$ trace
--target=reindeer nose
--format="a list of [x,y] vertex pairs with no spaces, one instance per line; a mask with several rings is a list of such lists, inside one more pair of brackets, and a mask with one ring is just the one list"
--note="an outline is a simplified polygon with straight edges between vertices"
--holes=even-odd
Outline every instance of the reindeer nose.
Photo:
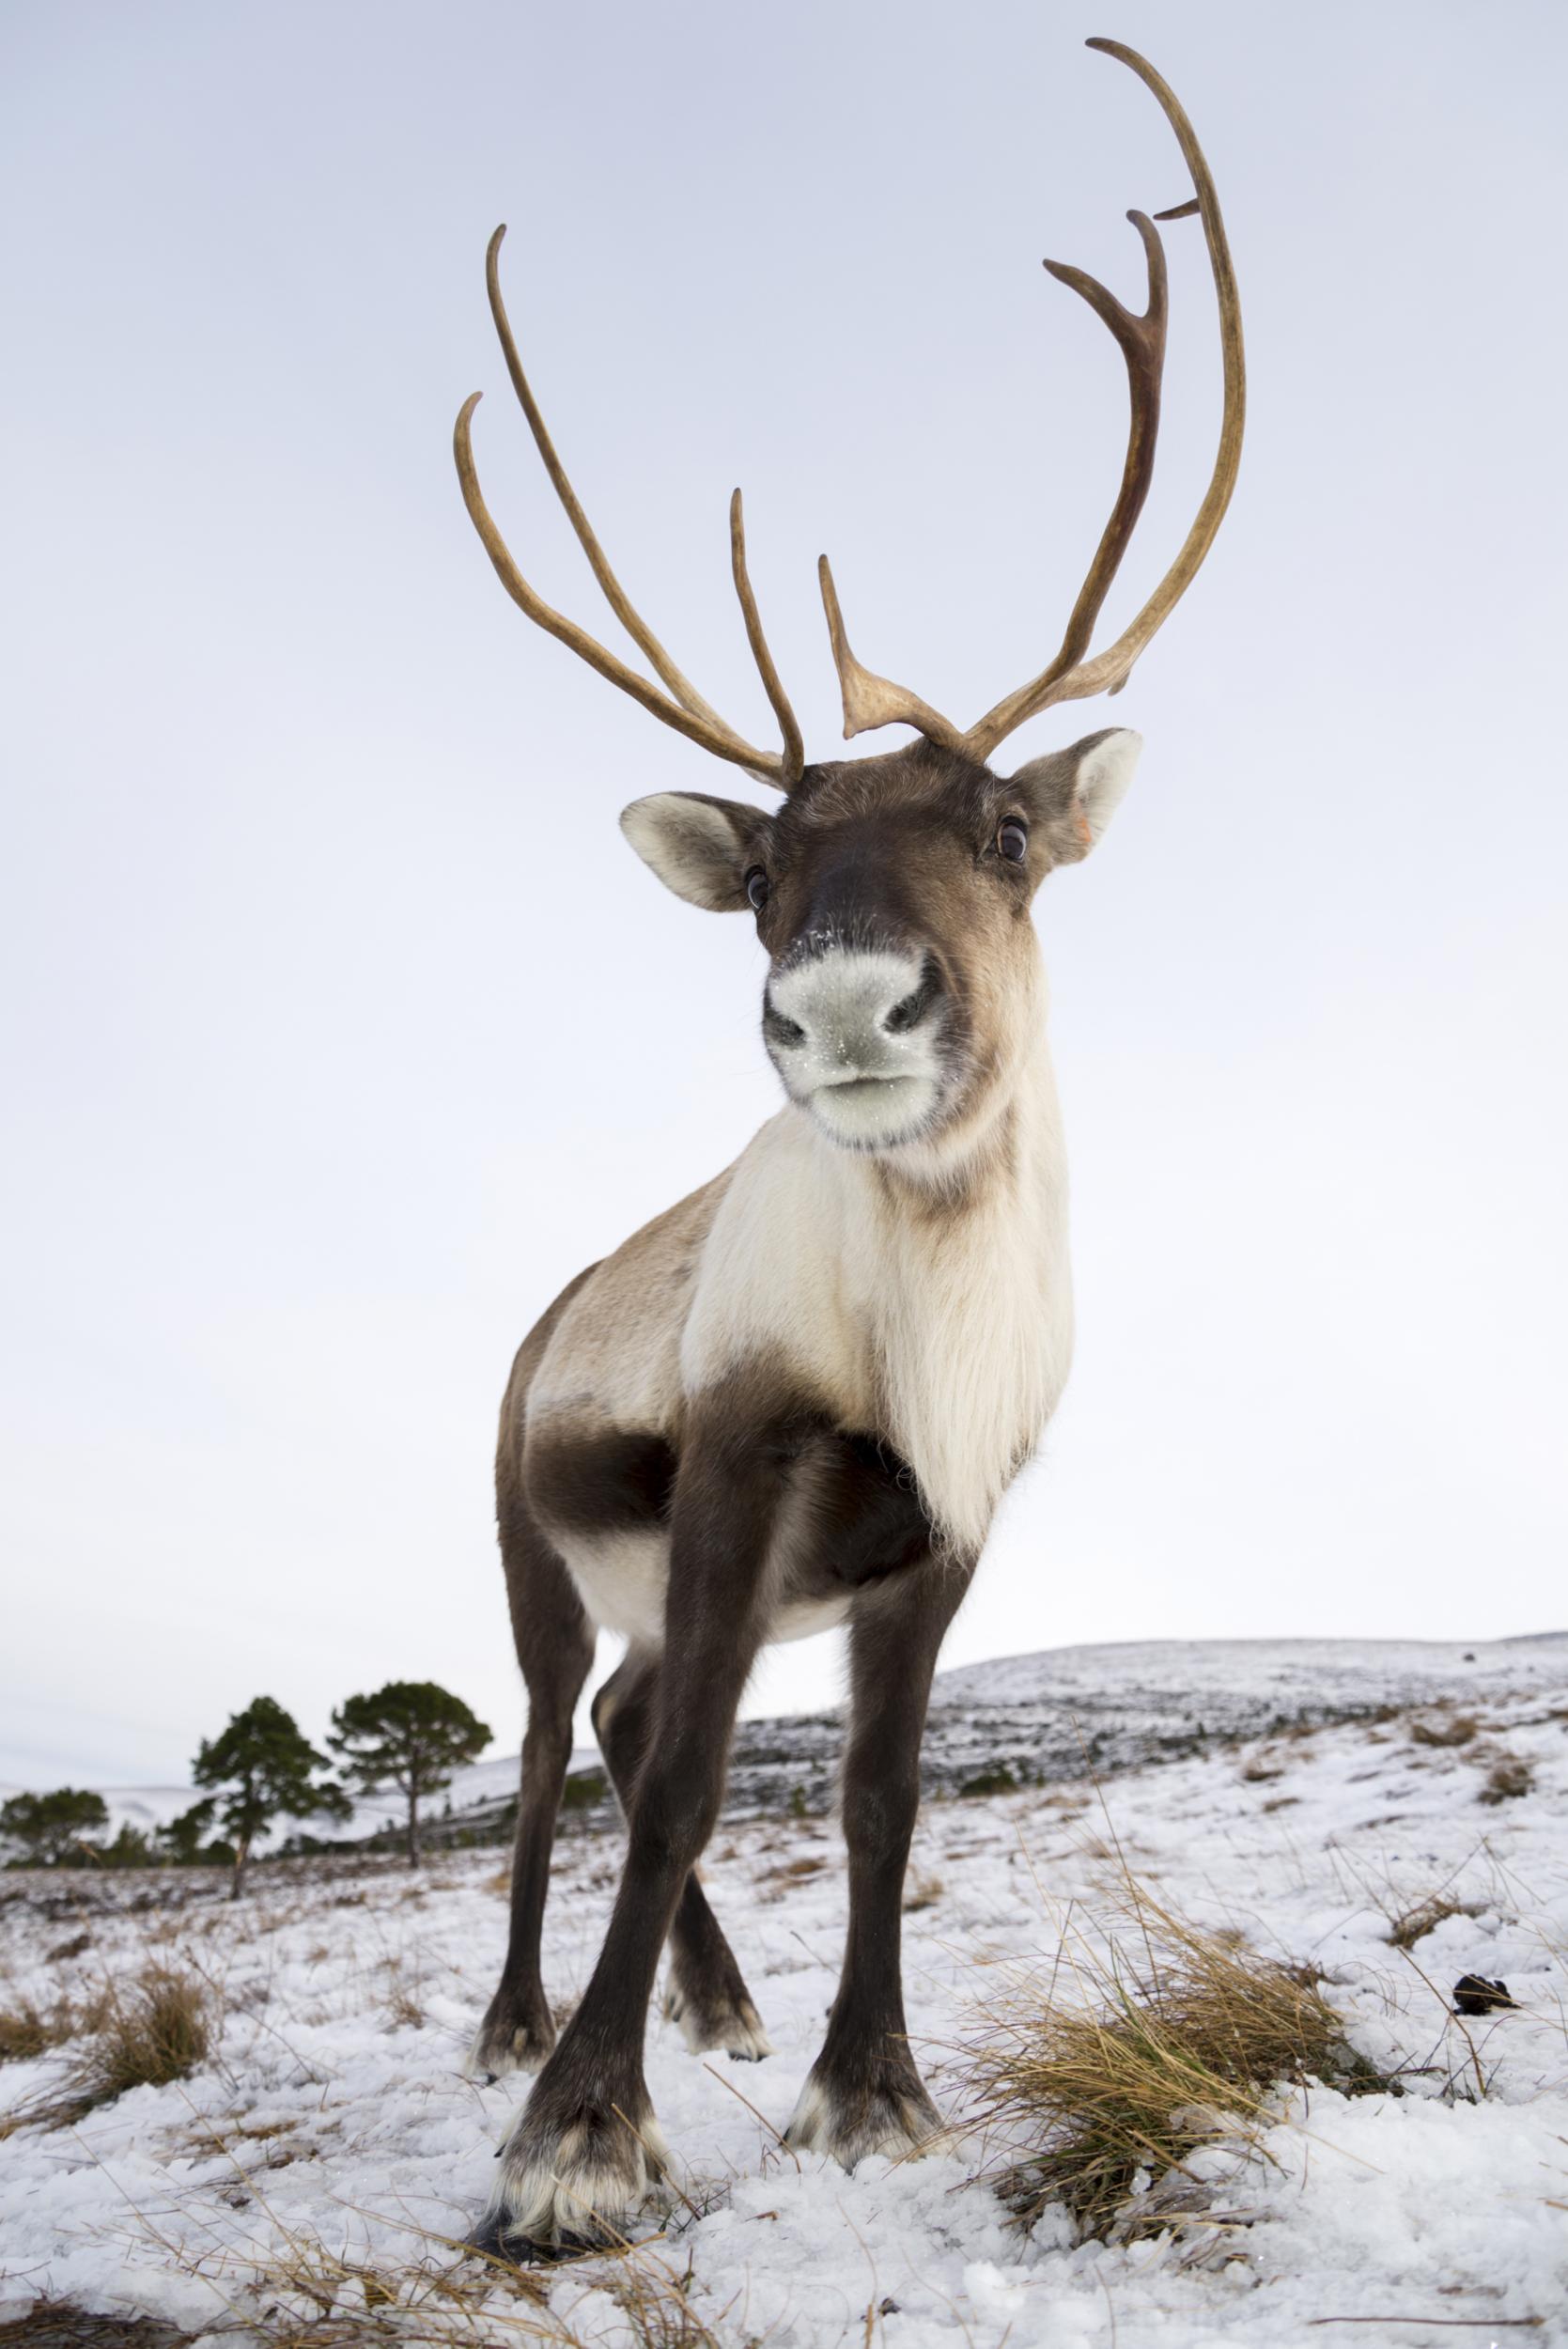
[[924,957],[918,985],[884,1013],[882,1024],[889,1034],[904,1034],[918,1027],[937,1004],[942,993],[941,976],[935,957],[928,953]]
[[[779,1052],[811,1061],[817,1082],[904,1073],[920,1032],[930,1019],[944,991],[936,957],[895,950],[834,947],[794,965],[770,982],[765,998],[764,1028],[767,1040]],[[924,1058],[924,1038],[917,1044]]]

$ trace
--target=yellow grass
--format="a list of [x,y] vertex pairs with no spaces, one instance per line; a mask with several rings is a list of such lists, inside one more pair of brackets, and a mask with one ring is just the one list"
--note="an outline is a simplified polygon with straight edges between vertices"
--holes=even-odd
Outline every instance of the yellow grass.
[[13,2006],[0,2008],[0,2062],[31,2059],[68,2040],[77,2029],[74,2015],[67,2002],[60,2000],[46,2012],[30,1999],[21,1999]]
[[1316,2078],[1371,2085],[1371,2071],[1345,2048],[1342,2020],[1303,1971],[1253,1952],[1231,1935],[1206,1932],[1167,1909],[1128,1875],[1114,1896],[1115,1927],[1105,1940],[1076,1934],[1051,1973],[1017,1979],[986,2015],[984,2032],[964,2049],[961,2069],[983,2128],[1008,2147],[1001,2184],[1021,2217],[1031,2220],[1050,2203],[1063,2203],[1085,2233],[1134,2233],[1172,2223],[1171,2194],[1143,2220],[1126,2207],[1142,2189],[1184,2170],[1198,2148],[1221,2139],[1255,2139],[1273,2122],[1281,2084]]
[[113,1985],[102,2002],[94,2037],[76,2067],[73,2084],[95,2104],[108,2101],[139,2085],[163,2085],[187,2076],[207,2057],[210,2039],[208,1989],[195,1976],[161,1965],[150,1965],[129,1986]]
[[[143,2230],[183,2272],[203,2278],[225,2305],[219,2330],[236,2329],[266,2349],[586,2349],[574,2317],[580,2301],[590,2294],[610,2298],[621,2321],[607,2333],[602,2304],[595,2315],[594,2339],[620,2349],[737,2349],[737,2337],[721,2328],[728,2310],[706,2318],[693,2302],[690,2269],[682,2270],[662,2243],[645,2243],[567,2265],[523,2269],[411,2229],[426,2249],[410,2261],[371,2264],[281,2227],[271,2211],[278,2246],[266,2253],[187,2255],[143,2219]],[[254,2175],[248,2184],[266,2208]]]

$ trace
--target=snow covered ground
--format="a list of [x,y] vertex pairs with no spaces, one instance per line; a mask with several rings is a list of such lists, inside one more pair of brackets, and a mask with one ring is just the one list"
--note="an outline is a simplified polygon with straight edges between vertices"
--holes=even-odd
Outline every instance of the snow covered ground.
[[[646,2272],[690,2280],[671,2300],[723,2343],[996,2349],[1218,2349],[1218,2345],[1568,2339],[1568,1638],[1461,1651],[1384,1647],[1106,1649],[1006,1662],[949,1676],[939,1694],[979,1762],[985,1724],[1048,1703],[1091,1715],[1121,1702],[1155,1725],[1151,1761],[1109,1752],[1109,1774],[928,1801],[916,1842],[906,1927],[910,2023],[939,2104],[961,2110],[958,2054],[1000,1979],[1083,1948],[1109,1931],[1122,1861],[1168,1906],[1319,1970],[1358,2049],[1403,2080],[1404,2095],[1284,2091],[1261,2140],[1203,2155],[1224,2177],[1216,2217],[1133,2244],[1078,2243],[1060,2210],[1022,2232],[983,2181],[986,2146],[961,2134],[924,2161],[843,2171],[778,2144],[833,1992],[844,1925],[845,1880],[832,1822],[783,1810],[720,1828],[705,1874],[779,2053],[756,2069],[688,2056],[673,2025],[650,2026],[648,2080],[684,2193]],[[506,1918],[497,1853],[442,1856],[416,1878],[392,1862],[337,1859],[267,1866],[238,1907],[206,1874],[0,1876],[0,2006],[49,2001],[153,1962],[200,1971],[220,2023],[209,2061],[178,2086],[136,2089],[66,2129],[25,2124],[0,2139],[0,2323],[45,2294],[96,2310],[154,2314],[192,2334],[240,2326],[286,2340],[288,2317],[342,2320],[335,2337],[499,2340],[559,2324],[582,2341],[631,2339],[613,2262],[560,2268],[520,2286],[469,2274],[478,2320],[405,2314],[486,2199],[491,2157],[521,2084],[479,2088],[461,2077],[462,2050],[500,1966]],[[546,1932],[548,1983],[564,2005],[590,1970],[615,1878],[615,1838],[589,1830],[563,1841]],[[0,2070],[0,2121],[57,2088],[70,2049]],[[1519,2008],[1461,2024],[1446,1995],[1462,1973],[1505,1978]],[[1361,1717],[1300,1727],[1304,1695],[1350,1680]],[[1399,1949],[1391,1927],[1433,1899],[1448,1912]],[[1173,1740],[1169,1707],[1198,1705],[1202,1736]],[[336,2261],[365,2274],[322,2281]]]

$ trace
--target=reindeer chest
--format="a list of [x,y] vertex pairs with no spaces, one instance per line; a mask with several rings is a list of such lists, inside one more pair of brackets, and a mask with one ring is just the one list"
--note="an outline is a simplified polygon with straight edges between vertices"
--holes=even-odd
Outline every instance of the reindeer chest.
[[893,1445],[909,1463],[939,1526],[963,1548],[979,1548],[1002,1493],[1034,1447],[1064,1384],[1071,1354],[1072,1306],[1064,1235],[1048,1213],[1027,1214],[1010,1198],[965,1218],[900,1228],[885,1239],[886,1279],[868,1304],[877,1367],[878,1416]]
[[855,1158],[816,1148],[787,1119],[764,1131],[739,1166],[711,1232],[682,1348],[683,1382],[690,1392],[721,1380],[738,1361],[771,1359],[844,1427],[872,1433],[907,1463],[939,1530],[961,1548],[979,1548],[1000,1497],[1036,1441],[1064,1383],[1071,1349],[1071,1298],[1065,1241],[1065,1205],[1053,1133],[1008,1181],[950,1211],[913,1212]]

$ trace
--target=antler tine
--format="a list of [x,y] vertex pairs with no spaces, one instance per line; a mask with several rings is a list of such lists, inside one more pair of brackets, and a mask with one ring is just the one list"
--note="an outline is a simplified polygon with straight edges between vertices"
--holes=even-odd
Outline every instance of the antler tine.
[[523,613],[662,722],[711,752],[786,791],[798,781],[804,763],[800,735],[768,649],[745,569],[743,537],[737,554],[737,582],[749,640],[784,735],[784,754],[763,753],[745,740],[692,686],[626,595],[570,483],[520,363],[499,284],[499,253],[506,229],[496,228],[487,251],[486,274],[489,303],[508,373],[545,469],[606,600],[668,690],[663,693],[582,630],[545,602],[523,577],[486,506],[473,458],[471,420],[479,394],[466,403],[458,419],[453,444],[465,504],[501,581]]
[[505,223],[495,228],[486,253],[487,292],[507,370],[547,473],[599,585],[615,616],[644,653],[676,701],[693,715],[731,736],[733,731],[684,676],[626,596],[571,486],[523,370],[509,323],[499,281],[499,252],[506,232]]
[[786,791],[793,790],[804,771],[804,749],[802,734],[767,643],[746,562],[742,495],[738,486],[732,494],[730,516],[732,571],[753,655],[779,724],[784,747],[779,780]]
[[1050,275],[1080,296],[1110,332],[1122,352],[1129,380],[1129,425],[1126,455],[1119,492],[1055,658],[1038,677],[1001,703],[970,735],[971,747],[985,736],[985,754],[1045,703],[1041,697],[1088,652],[1094,626],[1129,544],[1152,483],[1159,416],[1168,316],[1168,272],[1158,230],[1144,212],[1132,210],[1126,214],[1143,242],[1148,280],[1148,303],[1143,314],[1131,313],[1102,283],[1075,266],[1048,259],[1042,264]]
[[934,741],[960,751],[966,747],[962,732],[918,695],[864,668],[850,649],[828,557],[819,556],[819,583],[843,702],[845,739],[892,723],[908,723]]
[[1057,702],[1119,691],[1140,656],[1196,575],[1224,518],[1238,471],[1245,411],[1245,355],[1235,278],[1213,178],[1186,112],[1161,76],[1137,52],[1112,39],[1092,39],[1086,45],[1122,61],[1148,86],[1172,127],[1191,174],[1197,196],[1158,216],[1169,219],[1197,211],[1202,219],[1219,307],[1224,386],[1219,442],[1208,489],[1177,557],[1133,621],[1110,647],[1091,661],[1083,659],[1092,627],[1146,494],[1157,412],[1157,364],[1143,450],[1139,450],[1139,376],[1117,319],[1147,331],[1158,314],[1158,341],[1163,346],[1163,255],[1157,298],[1155,253],[1159,241],[1152,222],[1131,213],[1150,257],[1151,303],[1143,320],[1134,320],[1089,280],[1057,266],[1052,272],[1084,295],[1121,341],[1127,360],[1133,404],[1133,427],[1121,492],[1057,658],[1034,681],[1000,702],[965,738],[970,754],[985,760],[1019,723]]
[[769,781],[782,776],[783,763],[777,754],[762,754],[734,735],[719,722],[712,722],[674,701],[540,598],[520,572],[485,503],[474,460],[471,426],[473,413],[482,395],[476,392],[462,405],[454,431],[454,452],[465,506],[503,585],[527,617],[570,648],[591,667],[662,722],[708,751]]
[[1168,276],[1163,245],[1154,223],[1140,210],[1126,214],[1143,242],[1148,276],[1148,303],[1142,315],[1132,313],[1100,283],[1074,266],[1047,260],[1042,266],[1056,279],[1079,294],[1107,326],[1122,350],[1128,375],[1130,417],[1126,457],[1118,495],[1050,672],[1059,675],[1087,652],[1094,624],[1132,536],[1152,482],[1159,416],[1168,316]]

